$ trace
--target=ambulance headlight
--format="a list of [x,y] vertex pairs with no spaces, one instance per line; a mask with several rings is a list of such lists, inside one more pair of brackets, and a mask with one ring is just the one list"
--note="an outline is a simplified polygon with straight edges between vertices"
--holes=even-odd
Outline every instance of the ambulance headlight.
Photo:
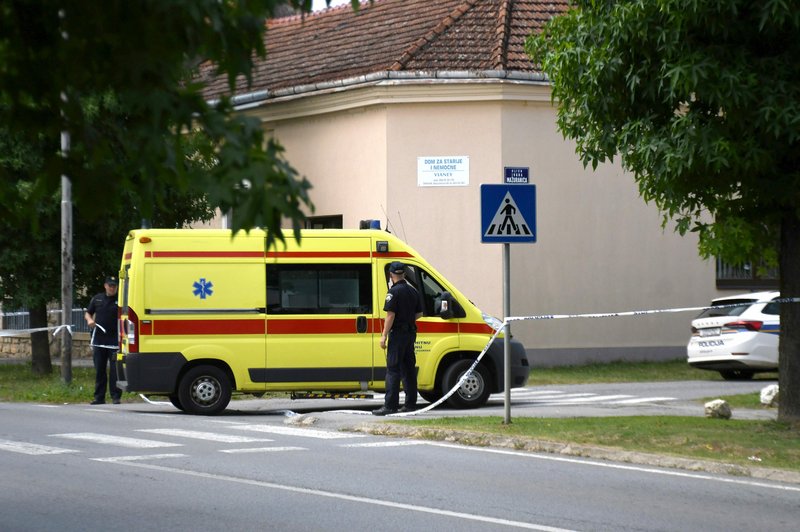
[[488,326],[492,327],[495,331],[500,329],[504,323],[502,321],[495,317],[482,312],[482,317],[484,321]]

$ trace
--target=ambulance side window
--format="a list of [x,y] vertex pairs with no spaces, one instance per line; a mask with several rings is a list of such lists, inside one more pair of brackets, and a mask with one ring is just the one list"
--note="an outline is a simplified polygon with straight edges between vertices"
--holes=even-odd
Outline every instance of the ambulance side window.
[[319,264],[267,264],[267,314],[372,314],[372,285],[370,264],[339,264],[335,265]]
[[424,316],[436,316],[435,306],[436,298],[440,296],[445,290],[440,283],[424,270],[416,266],[408,266],[406,277],[407,281],[419,292],[422,298]]

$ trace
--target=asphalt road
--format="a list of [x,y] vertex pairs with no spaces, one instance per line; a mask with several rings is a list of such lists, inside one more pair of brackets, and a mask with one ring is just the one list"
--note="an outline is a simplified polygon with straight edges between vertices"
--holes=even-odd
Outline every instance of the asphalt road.
[[[290,413],[279,400],[237,401],[226,414],[212,418],[183,415],[168,404],[133,403],[103,406],[0,403],[0,522],[3,530],[218,530],[499,530],[518,528],[540,530],[795,530],[800,485],[573,457],[369,435],[338,430],[342,425],[360,422],[383,423],[369,412],[375,402],[334,402],[337,408],[325,409],[323,401],[286,401],[296,407]],[[692,396],[708,397],[694,386],[677,385],[654,391],[651,385],[638,393],[628,386],[602,386],[590,392],[588,387],[536,389],[561,399],[519,397],[512,411],[521,416],[524,409],[559,409],[567,416],[586,409],[689,408]],[[296,416],[303,402],[318,405],[312,413]],[[614,403],[614,401],[651,398],[649,402]],[[425,415],[453,415],[456,411],[434,411]],[[747,383],[720,383],[730,385],[741,391]],[[291,422],[317,420],[310,427]],[[486,408],[503,411],[501,402]],[[603,396],[590,406],[580,403]]]

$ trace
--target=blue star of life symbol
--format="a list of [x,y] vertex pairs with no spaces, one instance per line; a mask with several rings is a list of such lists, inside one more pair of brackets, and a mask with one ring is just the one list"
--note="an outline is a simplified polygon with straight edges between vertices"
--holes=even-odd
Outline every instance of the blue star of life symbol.
[[213,294],[213,283],[210,281],[208,281],[204,278],[200,278],[200,280],[193,283],[193,295],[198,296],[202,299],[205,299]]

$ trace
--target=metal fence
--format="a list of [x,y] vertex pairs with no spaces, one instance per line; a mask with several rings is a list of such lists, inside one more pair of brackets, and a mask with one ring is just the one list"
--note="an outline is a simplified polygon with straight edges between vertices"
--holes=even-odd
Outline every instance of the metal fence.
[[746,263],[739,265],[732,265],[727,263],[720,259],[717,259],[716,271],[717,287],[736,287],[757,289],[758,288],[770,288],[777,289],[779,278],[779,268],[767,267],[762,263],[755,264],[751,263]]
[[[0,315],[0,329],[15,330],[22,330],[30,328],[30,317],[29,313],[25,308],[20,310],[11,312],[2,312]],[[85,309],[80,308],[72,308],[71,323],[74,332],[89,332],[89,329],[84,318]],[[57,315],[57,323],[61,324],[61,310],[48,310],[49,315]]]

